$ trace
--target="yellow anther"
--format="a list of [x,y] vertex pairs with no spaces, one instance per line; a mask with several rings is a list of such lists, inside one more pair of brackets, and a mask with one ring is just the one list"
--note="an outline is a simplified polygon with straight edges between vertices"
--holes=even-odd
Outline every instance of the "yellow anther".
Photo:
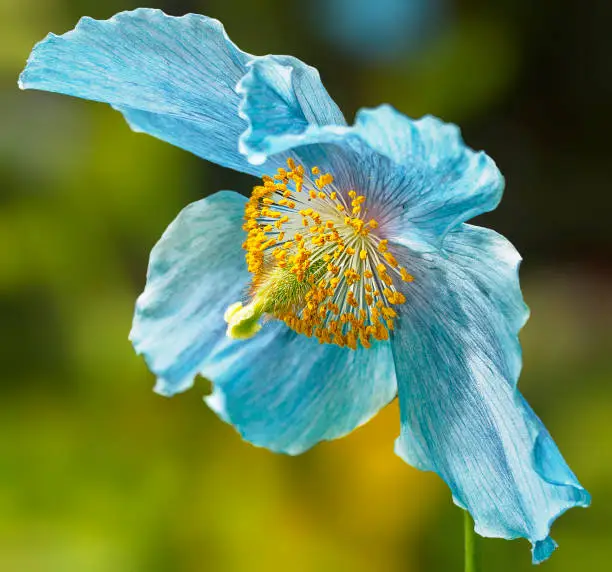
[[406,282],[410,282],[414,281],[414,277],[407,272],[404,268],[400,268],[400,275],[402,280]]
[[[269,314],[281,320],[299,334],[316,337],[320,343],[332,343],[356,349],[359,344],[368,349],[375,340],[387,340],[396,314],[390,305],[404,304],[406,297],[398,290],[396,280],[412,281],[412,276],[402,268],[388,251],[388,240],[369,235],[371,230],[379,227],[378,221],[371,219],[366,222],[361,216],[367,198],[353,190],[340,189],[350,201],[348,208],[339,191],[322,189],[334,181],[333,176],[316,168],[311,169],[314,179],[305,178],[306,169],[291,158],[287,158],[287,169],[280,168],[273,177],[263,176],[263,184],[254,187],[251,197],[245,206],[245,220],[243,226],[248,235],[242,246],[246,251],[247,268],[253,273],[252,300],[246,308],[239,305],[228,310],[228,319],[233,320],[231,335],[242,337],[253,335],[259,327],[259,316]],[[296,210],[303,202],[290,199],[302,190],[305,183],[309,199],[321,208]],[[301,219],[306,232],[296,232]],[[359,256],[360,263],[354,266],[355,256]],[[382,289],[384,297],[378,292],[377,287]],[[273,209],[279,204],[281,212]]]
[[358,349],[357,348],[357,340],[355,335],[353,331],[351,331],[347,334],[346,339],[346,343],[348,347],[354,350]]
[[382,307],[381,311],[384,316],[389,319],[394,318],[398,315],[397,314],[392,308],[386,307]]
[[389,265],[395,268],[398,266],[398,263],[392,254],[388,252],[385,252],[384,255],[385,260],[389,263]]

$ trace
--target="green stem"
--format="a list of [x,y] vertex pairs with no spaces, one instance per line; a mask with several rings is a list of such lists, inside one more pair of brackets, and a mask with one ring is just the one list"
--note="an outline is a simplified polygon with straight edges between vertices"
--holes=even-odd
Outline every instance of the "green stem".
[[468,511],[464,511],[464,533],[465,569],[464,567],[465,572],[478,572],[477,557],[476,536],[474,530],[474,524]]

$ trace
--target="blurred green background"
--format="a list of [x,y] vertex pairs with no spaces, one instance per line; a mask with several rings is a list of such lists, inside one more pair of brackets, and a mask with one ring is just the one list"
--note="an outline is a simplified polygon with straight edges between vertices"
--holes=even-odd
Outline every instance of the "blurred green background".
[[[459,571],[462,567],[462,516],[437,476],[410,468],[393,455],[393,441],[399,430],[395,403],[346,439],[321,445],[299,458],[277,456],[244,443],[200,401],[209,385],[200,379],[193,390],[169,400],[152,393],[153,378],[127,341],[134,301],[143,287],[148,253],[168,223],[184,205],[224,187],[248,193],[254,180],[219,168],[150,137],[133,134],[110,107],[51,94],[19,91],[15,82],[33,44],[48,33],[70,30],[82,14],[104,19],[140,3],[126,0],[0,0],[0,342],[2,361],[0,416],[0,570],[8,572],[375,571]],[[526,366],[520,386],[557,441],[570,465],[593,496],[593,508],[572,510],[557,521],[552,532],[561,547],[542,567],[542,571],[609,570],[612,557],[612,382],[611,216],[612,38],[609,29],[612,4],[604,0],[541,2],[522,0],[437,2],[432,25],[406,21],[406,34],[419,34],[419,39],[369,54],[367,44],[342,36],[343,12],[329,11],[331,1],[257,0],[148,1],[176,16],[191,11],[221,18],[234,42],[249,53],[290,53],[319,68],[326,86],[350,120],[358,107],[387,102],[413,117],[429,112],[461,125],[468,145],[492,154],[507,178],[507,192],[499,210],[477,221],[505,233],[523,253],[522,282],[533,315],[522,334]],[[527,541],[481,541],[484,571],[531,570]],[[382,43],[388,35],[376,28],[374,34]]]

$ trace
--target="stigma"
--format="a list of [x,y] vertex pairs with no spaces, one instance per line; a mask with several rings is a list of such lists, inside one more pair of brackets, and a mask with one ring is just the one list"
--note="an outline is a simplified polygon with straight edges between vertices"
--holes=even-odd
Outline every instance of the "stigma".
[[238,302],[228,308],[225,318],[228,323],[228,335],[237,338],[251,337],[260,329],[259,320],[265,317],[279,319],[296,332],[320,341],[354,349],[360,345],[368,349],[374,340],[388,340],[398,314],[396,308],[407,301],[397,286],[402,282],[413,282],[413,277],[397,261],[389,249],[377,220],[369,216],[366,197],[351,189],[336,188],[332,174],[323,172],[316,166],[309,171],[289,157],[286,168],[279,168],[273,176],[264,176],[262,185],[255,186],[245,209],[245,221],[243,227],[248,234],[244,245],[248,269],[253,275],[250,292],[250,303],[245,306]]

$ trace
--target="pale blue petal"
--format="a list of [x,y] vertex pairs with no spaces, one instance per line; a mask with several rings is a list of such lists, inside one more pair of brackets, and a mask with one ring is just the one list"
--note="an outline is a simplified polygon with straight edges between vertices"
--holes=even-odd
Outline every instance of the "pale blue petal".
[[274,320],[265,324],[260,332],[252,339],[238,342],[229,340],[217,349],[201,372],[214,382],[214,391],[207,399],[207,404],[223,419],[234,426],[245,440],[277,452],[300,454],[320,441],[341,437],[367,421],[397,395],[392,354],[388,343],[377,343],[370,349],[360,348],[356,351],[328,344],[321,344],[315,339],[296,334],[281,322]]
[[241,137],[240,142],[241,151],[249,156],[251,163],[262,164],[269,155],[285,150],[288,146],[284,135],[299,135],[305,132],[309,126],[336,125],[346,125],[343,115],[322,84],[317,70],[292,57],[271,55],[257,58],[249,64],[249,71],[238,84],[237,91],[244,97],[240,107],[241,116],[248,122],[248,128]]
[[[248,154],[250,162],[260,163],[277,153],[290,155],[312,167],[312,160],[317,159],[321,168],[338,162],[333,155],[340,155],[344,164],[340,172],[329,169],[341,190],[354,189],[368,198],[368,209],[373,205],[384,214],[384,234],[394,241],[420,251],[436,252],[449,230],[477,215],[494,209],[500,201],[504,186],[504,179],[493,160],[483,152],[475,152],[463,143],[458,127],[429,116],[414,121],[386,105],[359,111],[354,126],[347,126],[342,123],[324,124],[288,121],[296,114],[279,115],[276,100],[284,102],[291,92],[288,72],[283,75],[274,61],[261,62],[241,83],[241,91],[245,98],[240,110],[248,120],[250,127],[241,141],[241,149]],[[350,186],[350,181],[357,181],[360,186]]]
[[248,340],[233,340],[226,337],[225,309],[232,303],[246,300],[249,280],[242,244],[245,237],[242,227],[245,198],[235,193],[224,191],[192,204],[181,212],[152,251],[145,290],[137,302],[131,339],[137,352],[143,354],[151,371],[157,376],[156,391],[166,396],[191,388],[195,374],[200,373],[215,382],[215,391],[206,401],[227,422],[233,424],[245,439],[263,447],[294,454],[304,451],[319,441],[342,436],[366,421],[395,396],[396,390],[393,361],[389,344],[381,344],[370,350],[353,351],[329,345],[296,334],[279,320],[269,320],[255,337]]
[[153,249],[151,254],[145,290],[138,299],[130,338],[137,352],[143,354],[150,369],[157,377],[156,391],[164,395],[170,395],[190,388],[194,377],[202,368],[218,344],[225,341],[226,324],[223,315],[228,305],[243,299],[250,279],[241,245],[245,237],[242,227],[245,198],[235,192],[223,191],[187,206],[171,224]]
[[60,36],[51,34],[35,47],[20,78],[21,88],[52,91],[108,103],[123,113],[132,127],[184,148],[206,159],[237,170],[258,174],[259,170],[250,165],[238,151],[238,138],[248,125],[238,114],[240,97],[235,90],[236,84],[246,72],[246,65],[253,57],[238,49],[228,38],[221,23],[208,17],[192,14],[178,18],[166,15],[159,10],[145,8],[118,14],[105,22],[83,17],[74,30]]
[[415,121],[405,116],[389,106],[382,106],[375,109],[363,109],[357,115],[355,129],[367,145],[390,159],[407,173],[410,183],[398,195],[388,197],[395,204],[398,214],[392,225],[386,229],[391,239],[415,248],[418,241],[439,246],[446,233],[451,229],[475,216],[494,209],[501,199],[504,187],[504,179],[493,160],[483,152],[475,152],[466,146],[456,125],[444,123],[435,117],[427,116]]
[[520,256],[504,238],[490,230],[465,224],[448,234],[441,254],[417,254],[395,245],[396,255],[416,279],[403,290],[408,299],[401,312],[393,342],[402,424],[401,435],[396,444],[396,452],[408,462],[421,469],[435,471],[447,482],[457,504],[468,509],[474,518],[476,531],[483,536],[508,538],[525,537],[534,544],[533,561],[538,562],[548,557],[556,545],[548,535],[552,522],[569,507],[589,505],[590,499],[565,462],[547,431],[515,387],[521,368],[521,351],[517,336],[528,315],[520,290],[517,273]]

